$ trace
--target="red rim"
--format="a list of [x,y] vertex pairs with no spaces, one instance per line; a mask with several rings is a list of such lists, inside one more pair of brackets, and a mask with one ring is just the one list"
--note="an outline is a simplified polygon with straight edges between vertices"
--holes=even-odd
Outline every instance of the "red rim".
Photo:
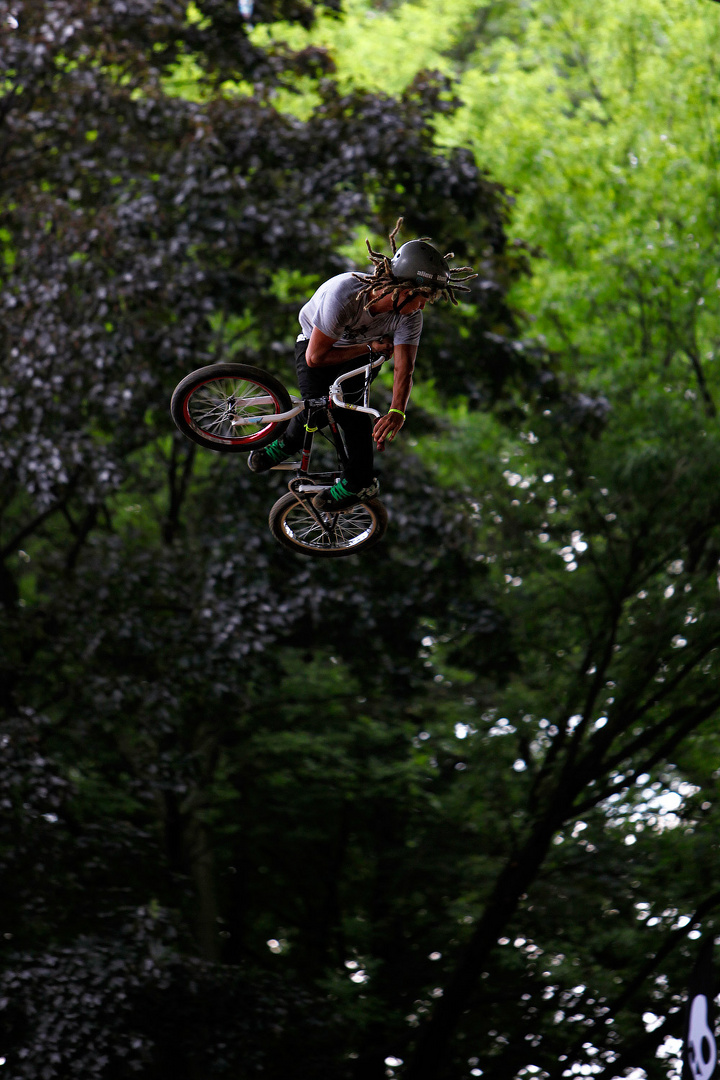
[[[207,379],[193,387],[190,393],[185,396],[183,403],[183,413],[186,423],[205,439],[227,445],[250,445],[266,437],[269,431],[275,426],[275,422],[271,422],[259,431],[251,435],[236,438],[219,436],[209,433],[200,427],[191,416],[189,410],[189,402],[193,395],[204,386],[210,383],[227,380],[228,376],[220,376]],[[272,397],[275,407],[275,411],[281,411],[280,404],[275,394],[267,387],[257,382],[251,384],[257,386]]]

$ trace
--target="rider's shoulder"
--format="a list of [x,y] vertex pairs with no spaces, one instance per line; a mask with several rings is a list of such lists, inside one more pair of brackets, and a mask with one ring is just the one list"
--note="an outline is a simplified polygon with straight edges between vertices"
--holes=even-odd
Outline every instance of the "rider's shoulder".
[[356,299],[359,287],[359,283],[352,272],[340,274],[328,279],[319,286],[310,302],[311,305],[325,307],[329,305],[333,308],[348,310],[348,305],[352,305]]
[[339,293],[347,293],[354,296],[359,290],[358,280],[354,273],[350,272],[346,272],[334,276],[328,279],[320,286],[320,290]]

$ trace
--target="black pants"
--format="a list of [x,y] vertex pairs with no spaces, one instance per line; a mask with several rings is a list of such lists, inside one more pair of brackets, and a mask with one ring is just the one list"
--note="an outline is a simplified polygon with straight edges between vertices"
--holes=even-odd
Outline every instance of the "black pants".
[[[370,484],[374,478],[373,461],[372,416],[336,407],[333,411],[333,416],[342,433],[348,459],[345,476],[350,487],[357,490]],[[361,365],[363,358],[358,358],[335,365],[319,368],[308,368],[305,357],[308,340],[299,340],[294,347],[298,386],[303,399],[326,396],[331,385],[339,375]],[[292,419],[283,437],[284,446],[293,453],[301,450],[304,440],[305,415],[300,414]],[[361,375],[343,384],[343,392],[346,400],[360,402],[365,378]]]

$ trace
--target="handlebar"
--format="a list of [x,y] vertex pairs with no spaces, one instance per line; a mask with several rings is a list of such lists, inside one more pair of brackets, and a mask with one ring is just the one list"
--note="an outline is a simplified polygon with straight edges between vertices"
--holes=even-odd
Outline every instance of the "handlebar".
[[[369,380],[370,372],[384,363],[387,358],[384,354],[373,354],[371,361],[338,377],[329,388],[328,397],[332,403],[339,407],[365,413],[379,419],[382,414],[368,406]],[[302,412],[304,407],[303,402],[293,397],[293,407],[288,411],[260,416],[255,415],[236,417],[230,421],[232,426],[253,425],[260,423],[278,422],[288,420]],[[356,405],[344,402],[341,383],[361,373],[365,373],[366,381],[363,405]],[[273,398],[257,396],[247,399],[238,399],[236,404],[274,404]]]
[[344,402],[341,384],[345,381],[363,372],[368,380],[371,371],[384,363],[387,357],[381,354],[375,359],[338,377],[330,387],[328,392],[330,400],[339,407],[364,413],[379,419],[382,414],[376,410],[368,407],[367,402],[369,382],[367,383],[364,398],[365,404],[361,406]]

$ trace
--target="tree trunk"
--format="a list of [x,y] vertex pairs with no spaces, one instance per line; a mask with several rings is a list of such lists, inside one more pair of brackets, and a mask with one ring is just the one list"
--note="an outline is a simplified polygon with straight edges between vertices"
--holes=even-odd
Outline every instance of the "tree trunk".
[[421,1035],[404,1080],[438,1080],[453,1032],[465,1011],[469,1006],[484,964],[517,907],[521,897],[529,889],[546,855],[554,834],[559,824],[555,815],[547,815],[535,828],[519,853],[507,863],[500,875],[480,921],[427,1025]]

